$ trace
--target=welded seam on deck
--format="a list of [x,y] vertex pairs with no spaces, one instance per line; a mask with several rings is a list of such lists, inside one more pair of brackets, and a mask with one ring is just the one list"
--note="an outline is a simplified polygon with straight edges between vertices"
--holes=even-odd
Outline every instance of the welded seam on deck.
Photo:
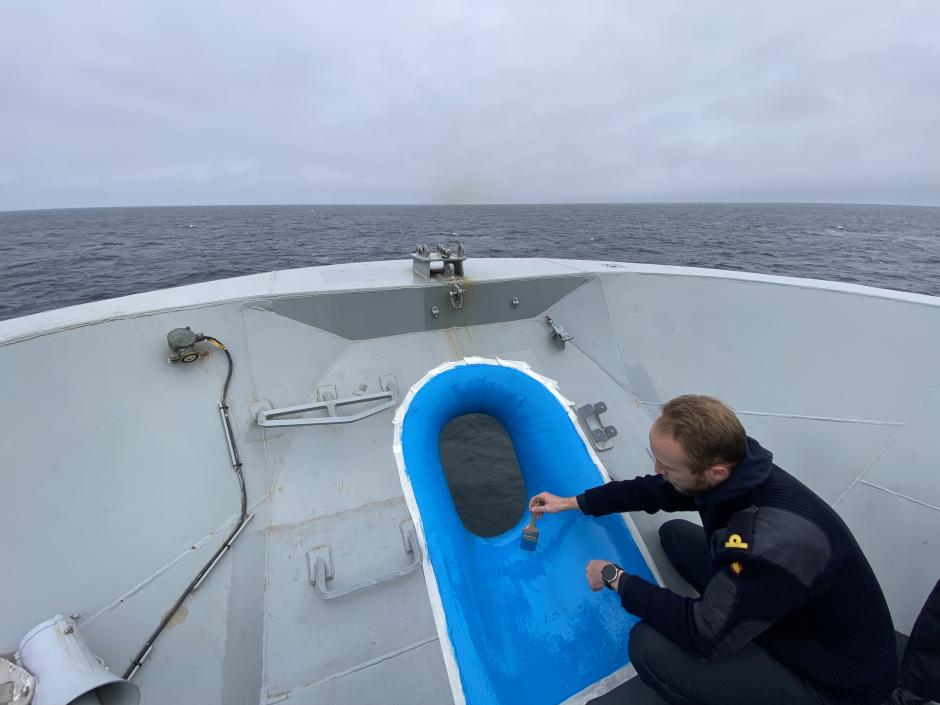
[[246,367],[247,367],[251,393],[253,399],[259,399],[258,391],[253,362],[251,356],[249,337],[247,328],[248,326],[246,315],[245,307],[241,307],[239,311],[239,316],[241,323],[241,340],[244,351]]
[[[193,544],[182,553],[116,599],[81,623],[81,628],[86,628],[142,590],[182,560],[199,549],[225,528],[236,523],[240,515],[235,514],[211,532]],[[267,493],[247,508],[250,513],[268,499]]]
[[392,659],[440,639],[436,634],[421,641],[413,643],[395,651],[389,652],[371,660],[359,664],[349,669],[335,673],[315,682],[299,686],[290,690],[268,695],[267,704],[271,705],[285,700],[301,692],[318,687],[334,680],[342,678]]
[[[909,422],[888,421],[869,419],[862,419],[847,417],[834,417],[786,413],[774,412],[763,412],[735,409],[735,413],[740,415],[798,419],[839,423],[853,423],[867,425],[898,427],[905,427]],[[639,404],[647,406],[661,407],[663,403],[639,400]]]
[[931,504],[902,493],[890,489],[863,479],[858,479],[857,484],[865,485],[874,489],[882,491],[889,494],[936,511],[940,511],[940,507]]
[[[864,481],[863,479],[902,435],[911,422],[916,418],[932,399],[940,388],[939,382],[909,417],[903,428],[893,435],[875,457],[851,483],[835,502],[833,506],[839,505],[857,484]],[[875,484],[871,486],[881,488]]]
[[[631,389],[626,391],[636,399],[637,397],[636,386],[630,374],[623,351],[611,313],[610,307],[607,298],[604,283],[604,277],[598,277],[598,282],[604,307],[610,327],[610,333],[616,347],[626,378]],[[617,384],[623,388],[623,384]]]
[[[592,362],[610,379],[629,396],[636,400],[637,394],[629,369],[626,364],[624,354],[611,316],[604,286],[604,279],[601,275],[589,279],[581,285],[561,298],[555,305],[562,303],[579,292],[581,288],[588,286],[596,280],[600,290],[600,294],[610,328],[610,333],[617,351],[625,377],[629,386],[625,386],[618,378],[599,361],[592,356],[585,348],[572,340],[567,343],[576,349]],[[538,323],[537,319],[531,319],[533,323]],[[561,263],[557,263],[561,266],[568,266]]]

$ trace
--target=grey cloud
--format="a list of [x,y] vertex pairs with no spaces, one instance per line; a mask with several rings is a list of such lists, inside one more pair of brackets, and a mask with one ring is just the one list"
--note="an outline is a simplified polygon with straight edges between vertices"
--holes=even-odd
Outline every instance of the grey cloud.
[[6,137],[0,163],[0,208],[194,203],[773,200],[940,203],[940,153],[934,133],[940,118],[940,94],[934,89],[940,58],[940,10],[934,2],[901,2],[887,6],[803,1],[775,7],[737,1],[717,7],[667,1],[648,8],[620,3],[480,2],[321,4],[281,1],[251,6],[224,2],[128,4],[104,0],[91,4],[13,1],[0,5],[0,129]]

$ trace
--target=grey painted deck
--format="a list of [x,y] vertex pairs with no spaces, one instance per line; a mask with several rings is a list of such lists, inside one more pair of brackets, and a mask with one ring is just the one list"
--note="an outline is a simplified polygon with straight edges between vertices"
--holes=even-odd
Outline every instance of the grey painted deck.
[[[76,614],[80,631],[94,651],[119,673],[237,518],[238,495],[216,409],[226,367],[220,353],[189,366],[166,363],[165,333],[184,324],[227,343],[237,363],[230,398],[254,520],[162,636],[136,678],[146,703],[444,703],[452,700],[424,582],[419,573],[338,600],[324,601],[307,581],[306,551],[327,543],[333,549],[337,589],[401,566],[406,559],[397,525],[408,516],[392,451],[392,410],[348,426],[262,430],[251,413],[265,403],[278,407],[305,402],[327,385],[341,396],[378,389],[380,378],[393,375],[402,393],[436,364],[470,355],[526,361],[576,403],[604,400],[621,435],[601,459],[615,479],[649,472],[646,435],[658,403],[686,391],[718,395],[737,410],[749,432],[774,451],[776,461],[832,503],[853,529],[885,588],[898,630],[906,633],[940,570],[940,488],[933,435],[940,426],[940,299],[844,285],[700,270],[593,262],[470,259],[465,310],[452,313],[440,285],[415,279],[406,261],[334,266],[253,276],[131,297],[0,322],[0,458],[4,503],[0,517],[5,567],[15,566],[17,578],[0,582],[0,653],[12,651],[28,629],[56,613]],[[680,585],[654,541],[661,517],[634,516],[667,583]],[[547,311],[575,336],[565,351],[555,348],[542,317]],[[436,303],[442,319],[427,315]]]

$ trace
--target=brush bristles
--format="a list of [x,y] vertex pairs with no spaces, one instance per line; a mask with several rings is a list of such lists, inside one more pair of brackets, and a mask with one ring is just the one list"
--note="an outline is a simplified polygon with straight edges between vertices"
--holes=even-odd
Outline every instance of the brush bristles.
[[520,547],[524,550],[534,551],[538,542],[539,534],[538,530],[523,529]]

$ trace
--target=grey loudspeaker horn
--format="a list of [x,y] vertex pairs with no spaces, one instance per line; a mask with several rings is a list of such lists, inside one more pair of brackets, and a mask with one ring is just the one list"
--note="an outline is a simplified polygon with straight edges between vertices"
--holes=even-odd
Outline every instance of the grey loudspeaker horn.
[[72,624],[59,614],[35,627],[20,642],[18,654],[23,667],[32,674],[36,682],[32,705],[139,705],[140,693],[137,686],[111,673],[100,659],[93,655]]

